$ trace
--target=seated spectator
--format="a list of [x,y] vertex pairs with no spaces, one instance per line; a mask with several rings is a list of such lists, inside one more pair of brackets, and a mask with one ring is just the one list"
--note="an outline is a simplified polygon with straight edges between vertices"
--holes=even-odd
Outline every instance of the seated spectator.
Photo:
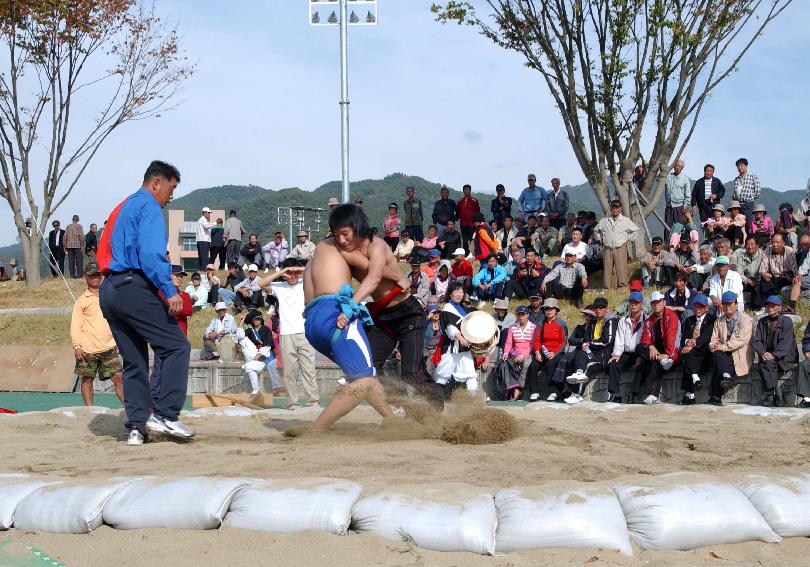
[[716,236],[725,237],[727,231],[730,225],[730,220],[725,214],[725,207],[720,203],[716,203],[712,208],[712,216],[702,223],[704,230],[707,239],[711,239]]
[[803,335],[801,347],[803,356],[796,369],[794,377],[799,408],[810,409],[810,322],[808,322]]
[[279,269],[286,258],[289,250],[289,246],[281,231],[276,231],[273,240],[261,248],[265,263],[265,274],[270,268]]
[[[782,307],[781,313],[795,315],[797,302],[801,298],[806,299],[810,299],[810,255],[807,255],[799,267],[790,287],[786,287],[781,290],[783,294],[789,294],[789,298],[788,305]],[[803,240],[805,235],[802,235]]]
[[266,370],[271,380],[271,387],[275,392],[282,386],[277,359],[278,353],[276,342],[271,329],[265,323],[264,319],[258,310],[251,310],[246,316],[244,321],[246,326],[245,335],[255,349],[245,348],[240,344],[246,363],[243,367],[245,374],[250,380],[253,389],[252,394],[257,394],[259,389],[258,378],[262,371]]
[[562,248],[573,240],[572,230],[576,225],[577,216],[573,211],[569,211],[566,216],[565,223],[558,231],[558,246]]
[[728,226],[725,237],[731,241],[732,248],[743,245],[746,238],[746,216],[742,215],[740,205],[738,201],[732,200],[729,206],[728,221]]
[[498,299],[493,302],[493,313],[496,323],[500,330],[500,337],[499,348],[502,350],[505,344],[509,327],[510,327],[517,322],[516,316],[508,311],[509,305],[507,300],[503,299]]
[[6,268],[1,262],[0,265],[0,281],[5,282],[10,280],[10,276],[8,274],[6,270]]
[[[538,401],[540,397],[541,383],[539,373],[543,372],[550,385],[554,386],[558,390],[549,395],[547,401],[555,401],[562,395],[564,380],[558,379],[557,367],[564,362],[565,333],[557,318],[559,307],[555,299],[549,298],[542,304],[543,320],[537,325],[532,342],[531,352],[533,357],[528,373],[529,402]],[[526,308],[522,305],[519,310]]]
[[690,267],[699,264],[699,254],[696,245],[693,245],[688,235],[683,235],[679,237],[678,246],[672,249],[664,261],[664,265],[669,272],[670,281],[676,272],[686,272]]
[[680,322],[678,316],[673,311],[666,309],[664,293],[654,292],[650,297],[653,313],[645,321],[637,351],[641,360],[641,369],[631,387],[630,401],[640,394],[642,382],[646,380],[649,386],[649,395],[643,400],[646,405],[656,405],[659,401],[663,373],[679,361],[680,335]]
[[[219,301],[223,302],[228,306],[233,305],[236,294],[233,290],[235,286],[245,279],[245,275],[240,266],[236,263],[233,262],[228,264],[228,268],[226,278],[225,285],[219,288],[218,293]],[[230,290],[226,289],[230,286]]]
[[410,273],[406,276],[410,286],[410,293],[419,300],[423,308],[427,305],[427,300],[430,293],[430,285],[428,276],[421,269],[421,263],[418,258],[414,256],[410,261],[411,269]]
[[615,338],[611,356],[607,364],[609,402],[622,403],[620,388],[620,380],[622,372],[629,367],[635,367],[636,371],[634,382],[641,383],[641,368],[639,356],[637,349],[646,319],[643,309],[644,297],[640,291],[631,291],[628,298],[629,312],[617,321]]
[[432,284],[435,278],[436,272],[439,266],[441,258],[440,257],[440,251],[437,249],[433,249],[429,251],[428,258],[428,262],[422,267],[422,271],[429,276],[429,282]]
[[300,230],[297,234],[297,243],[289,253],[289,257],[305,262],[306,262],[313,256],[315,249],[315,244],[309,240],[309,236],[308,232],[304,230]]
[[399,244],[395,248],[394,254],[398,261],[403,262],[409,262],[414,249],[414,241],[410,237],[410,233],[407,231],[402,231]]
[[706,244],[699,248],[698,253],[698,263],[687,267],[684,271],[688,276],[688,284],[696,291],[708,290],[708,279],[712,274],[714,269],[715,259],[710,245]]
[[530,295],[528,309],[529,320],[537,326],[544,320],[544,315],[542,307],[543,302],[542,297],[539,292]]
[[692,222],[692,212],[688,209],[684,209],[683,213],[683,222],[677,222],[672,225],[672,229],[668,246],[670,249],[677,246],[679,244],[681,236],[685,235],[690,238],[690,242],[695,248],[700,244],[701,236],[697,228],[695,228],[700,226]]
[[789,203],[783,203],[779,205],[779,212],[774,229],[775,233],[782,234],[787,244],[794,248],[798,247],[799,240],[798,233],[799,226],[795,219],[793,206]]
[[428,228],[428,235],[423,238],[421,242],[414,244],[424,249],[424,255],[429,256],[430,251],[434,250],[434,249],[438,250],[437,235],[437,227],[434,225],[430,225]]
[[779,378],[781,374],[791,371],[797,364],[797,351],[792,319],[780,313],[782,301],[778,295],[772,295],[765,299],[766,315],[758,320],[754,334],[753,343],[753,350],[758,356],[759,361],[758,368],[762,386],[762,398],[759,404],[768,407],[776,406],[775,396]]
[[485,308],[487,299],[498,299],[503,298],[507,277],[504,268],[497,263],[497,255],[491,254],[486,260],[479,271],[474,277],[472,283],[474,296],[479,299],[478,310]]
[[234,317],[227,312],[227,307],[224,302],[220,302],[215,305],[216,316],[211,321],[203,334],[203,339],[204,347],[201,351],[200,358],[203,360],[209,360],[213,358],[220,358],[219,346],[222,339],[226,336],[230,335],[236,331],[237,325]]
[[529,368],[532,363],[532,342],[535,337],[536,326],[529,321],[527,306],[519,306],[516,311],[517,321],[508,328],[502,356],[502,361],[506,366],[504,374],[505,380],[505,399],[512,401],[520,399],[526,385]]
[[501,252],[500,245],[495,239],[495,234],[487,224],[482,213],[479,212],[474,215],[473,219],[475,227],[475,231],[473,239],[473,252],[474,258],[480,262],[485,262],[492,255],[496,255]]
[[540,258],[547,256],[558,256],[560,250],[557,243],[558,235],[558,230],[550,224],[550,217],[544,212],[540,214],[540,225],[532,237],[532,242],[533,248],[537,251]]
[[440,344],[443,333],[440,323],[441,309],[436,305],[432,304],[426,308],[427,314],[424,334],[423,359],[426,373],[430,376],[431,380],[435,381],[435,365],[432,360],[433,356]]
[[442,304],[447,301],[446,296],[447,289],[456,279],[451,270],[451,263],[447,260],[442,260],[437,271],[436,277],[430,287],[431,293],[437,297],[437,302]]
[[715,321],[709,347],[712,353],[712,366],[713,372],[710,387],[710,397],[707,403],[712,405],[721,406],[724,392],[734,387],[738,384],[737,380],[747,375],[750,371],[753,361],[753,322],[751,317],[738,308],[738,293],[731,291],[727,291],[722,294],[722,313]]
[[196,312],[206,307],[208,302],[208,288],[203,286],[200,274],[196,272],[194,272],[191,277],[191,283],[186,287],[185,291],[191,298],[193,306],[193,310]]
[[746,240],[745,247],[737,250],[734,254],[736,261],[736,272],[740,274],[743,285],[743,293],[749,304],[750,304],[758,292],[759,284],[761,279],[760,270],[763,255],[755,236],[751,235]]
[[452,220],[447,220],[447,229],[442,236],[437,239],[437,244],[441,252],[441,257],[444,259],[450,259],[454,251],[463,246],[462,235],[456,229],[456,223]]
[[727,238],[718,238],[713,241],[714,247],[714,252],[715,258],[722,256],[726,256],[729,261],[730,269],[732,270],[736,270],[735,260],[736,256],[732,253],[731,241]]
[[240,250],[241,260],[242,264],[255,264],[260,267],[266,264],[265,263],[262,254],[262,244],[258,241],[256,233],[249,235],[248,242],[244,244]]
[[515,296],[521,299],[525,299],[535,295],[542,295],[540,291],[542,285],[543,279],[549,272],[548,268],[538,260],[536,251],[531,247],[526,250],[526,259],[519,264],[508,284],[505,294],[508,300]]
[[236,293],[233,300],[236,313],[240,313],[244,306],[256,308],[260,308],[264,306],[264,298],[258,274],[258,266],[252,263],[248,268],[248,276],[239,283],[235,285],[233,289]]
[[471,290],[472,286],[473,273],[472,272],[472,263],[466,259],[466,253],[464,249],[460,247],[453,252],[453,262],[451,267],[451,271],[457,282],[462,283],[465,290]]
[[510,250],[510,258],[503,266],[507,274],[508,278],[513,279],[515,275],[516,270],[523,260],[523,255],[520,249]]
[[[718,256],[715,262],[715,268],[716,272],[709,280],[709,297],[714,307],[716,314],[722,312],[722,297],[726,291],[732,291],[736,296],[742,297],[743,289],[742,280],[740,276],[737,272],[730,269],[729,260],[727,256]],[[741,312],[743,311],[743,304],[735,302]]]
[[575,253],[569,250],[565,254],[565,262],[558,264],[544,277],[540,292],[547,297],[553,297],[557,299],[570,299],[576,307],[580,307],[584,291],[588,285],[588,279],[586,271],[583,265],[576,261]]
[[674,284],[665,294],[665,303],[668,310],[675,312],[678,317],[681,324],[692,314],[693,301],[696,292],[688,286],[688,275],[684,272],[678,272],[674,278]]
[[[630,312],[629,307],[629,299],[626,299],[617,305],[615,311],[618,316],[625,316]],[[642,293],[643,291],[643,286],[641,280],[631,280],[628,288],[630,292],[635,291]],[[648,315],[652,312],[650,304],[648,299],[642,295],[643,301],[642,309],[644,314]]]
[[208,264],[206,267],[206,274],[202,284],[208,289],[207,303],[213,305],[219,301],[219,296],[218,292],[220,287],[220,281],[218,277],[215,273],[215,268],[214,264]]
[[513,242],[517,235],[517,230],[513,224],[513,217],[508,215],[504,217],[503,223],[504,223],[503,227],[495,233],[495,239],[500,243],[501,249],[505,253],[510,250]]
[[753,210],[754,218],[748,223],[747,230],[748,236],[754,236],[761,248],[767,246],[774,233],[774,227],[772,219],[767,214],[767,210],[763,204],[756,204]]
[[681,405],[695,405],[695,391],[703,388],[703,384],[700,375],[711,366],[712,356],[709,346],[716,317],[709,310],[709,299],[705,295],[699,294],[694,297],[693,304],[693,314],[686,318],[681,336],[681,360],[683,364],[682,381],[682,387],[686,393],[681,401]]
[[592,255],[592,251],[590,246],[582,240],[583,233],[581,228],[577,226],[572,229],[572,240],[562,248],[561,255],[564,258],[570,251],[574,254],[576,261],[584,266],[590,259]]
[[565,397],[565,402],[571,404],[579,403],[583,399],[582,394],[589,381],[605,371],[612,352],[618,319],[608,315],[608,300],[604,297],[597,297],[589,308],[582,311],[587,311],[585,324],[577,327],[568,342],[574,349],[566,370],[570,373],[566,378],[567,388],[571,390],[571,394]]
[[785,246],[783,236],[779,234],[773,236],[771,243],[764,252],[760,267],[760,279],[758,291],[752,302],[755,307],[763,307],[764,299],[770,295],[779,294],[783,287],[792,287],[794,277],[797,275],[796,254],[793,249]]
[[804,232],[799,239],[799,245],[796,251],[797,265],[801,266],[810,252],[810,234]]
[[641,261],[642,277],[642,281],[645,288],[649,287],[653,285],[662,287],[668,285],[671,280],[668,272],[666,269],[665,263],[669,256],[669,252],[663,249],[663,240],[659,235],[652,238],[650,250],[644,256]]
[[520,249],[523,254],[525,254],[525,250],[527,246],[530,246],[529,237],[526,228],[526,221],[521,215],[518,218],[514,219],[516,234],[510,245],[510,249]]

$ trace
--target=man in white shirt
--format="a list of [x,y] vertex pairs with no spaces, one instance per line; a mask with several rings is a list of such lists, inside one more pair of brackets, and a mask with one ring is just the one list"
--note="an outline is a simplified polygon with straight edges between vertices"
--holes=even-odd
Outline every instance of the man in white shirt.
[[[732,291],[742,300],[743,288],[742,278],[736,271],[730,270],[729,259],[727,256],[718,256],[715,262],[715,266],[717,273],[709,279],[709,296],[717,314],[722,313],[722,296],[724,292]],[[739,313],[744,313],[744,301],[737,301],[737,308]]]
[[629,294],[628,303],[629,313],[620,319],[617,326],[612,355],[607,364],[609,402],[622,403],[620,392],[620,380],[622,372],[632,365],[638,373],[640,367],[639,363],[640,359],[636,349],[641,337],[642,331],[646,317],[643,311],[644,295],[640,292],[634,291]]
[[196,244],[198,255],[198,269],[200,272],[204,271],[210,259],[211,229],[216,226],[216,223],[210,221],[211,213],[211,209],[207,207],[203,207],[201,217],[197,220]]
[[582,240],[582,230],[579,226],[575,226],[571,230],[572,241],[564,246],[561,252],[561,256],[563,259],[568,252],[573,253],[576,257],[577,261],[585,265],[592,255],[592,250],[590,246]]
[[237,327],[234,317],[227,312],[227,306],[222,302],[218,302],[215,306],[215,310],[217,314],[210,322],[203,335],[204,347],[200,355],[203,360],[220,357],[219,348],[219,342],[223,337],[236,331]]
[[[279,305],[278,309],[281,358],[283,367],[283,379],[288,395],[287,409],[293,409],[298,403],[298,389],[296,379],[296,362],[300,368],[302,383],[308,406],[319,406],[319,391],[316,378],[315,359],[314,349],[306,339],[304,326],[305,320],[303,314],[305,305],[302,275],[305,269],[299,261],[293,258],[287,258],[282,263],[282,269],[263,278],[260,282],[261,287],[277,298]],[[286,281],[282,282],[273,281],[282,277]]]

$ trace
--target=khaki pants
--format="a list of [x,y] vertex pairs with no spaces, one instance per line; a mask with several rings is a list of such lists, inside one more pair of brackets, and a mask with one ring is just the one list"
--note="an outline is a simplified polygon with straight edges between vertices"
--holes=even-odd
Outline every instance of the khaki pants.
[[614,265],[615,269],[617,282],[617,287],[628,287],[628,270],[627,243],[620,247],[614,249],[604,248],[603,257],[604,261],[603,282],[603,287],[608,289],[613,287],[612,283],[613,279]]
[[315,359],[314,349],[306,339],[304,333],[281,335],[280,340],[280,346],[283,368],[283,379],[288,395],[288,405],[297,404],[299,399],[298,390],[296,382],[296,361],[301,369],[302,384],[308,403],[319,401],[319,391],[316,378]]

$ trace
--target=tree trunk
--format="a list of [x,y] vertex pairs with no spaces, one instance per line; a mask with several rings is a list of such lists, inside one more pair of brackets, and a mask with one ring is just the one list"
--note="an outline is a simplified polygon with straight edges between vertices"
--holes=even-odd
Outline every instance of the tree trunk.
[[40,271],[40,266],[42,239],[38,234],[32,235],[30,238],[24,233],[20,235],[21,246],[26,272],[26,286],[30,288],[38,287],[42,281]]

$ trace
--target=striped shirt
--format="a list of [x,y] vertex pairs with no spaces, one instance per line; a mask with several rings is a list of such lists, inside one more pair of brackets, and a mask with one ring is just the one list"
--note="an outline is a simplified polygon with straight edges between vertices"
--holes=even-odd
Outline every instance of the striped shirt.
[[570,267],[563,263],[558,264],[544,279],[542,283],[548,283],[558,278],[561,286],[567,289],[573,288],[577,278],[581,278],[587,276],[584,266],[578,262],[574,262]]
[[760,275],[768,272],[775,277],[793,278],[797,271],[796,252],[790,247],[784,247],[783,253],[777,255],[773,253],[771,246],[768,247],[762,257],[760,268]]

